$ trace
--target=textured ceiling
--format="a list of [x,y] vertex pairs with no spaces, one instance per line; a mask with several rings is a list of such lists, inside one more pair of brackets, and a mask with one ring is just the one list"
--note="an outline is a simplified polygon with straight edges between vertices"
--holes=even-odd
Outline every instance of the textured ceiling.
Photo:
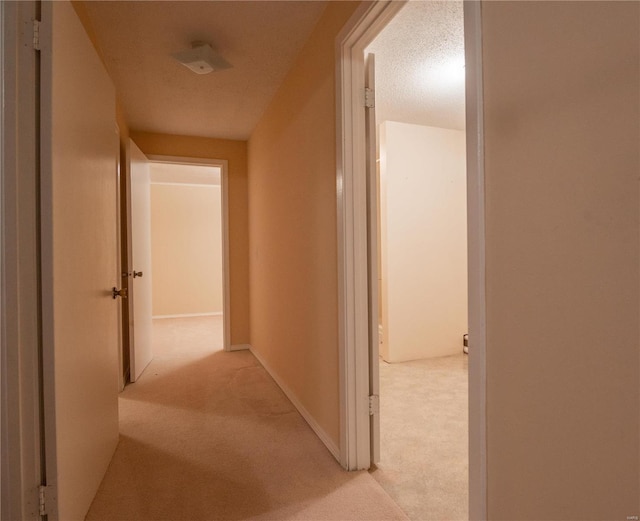
[[375,54],[376,70],[376,116],[380,122],[388,120],[454,129],[465,129],[464,50],[463,11],[462,2],[452,1],[429,1],[415,0],[408,3],[394,18],[366,50]]
[[[247,140],[327,4],[323,1],[128,1],[89,1],[85,4],[100,47],[117,89],[123,110],[132,130]],[[209,43],[234,67],[204,75],[196,75],[172,58],[172,53],[189,48],[191,42],[198,40]]]

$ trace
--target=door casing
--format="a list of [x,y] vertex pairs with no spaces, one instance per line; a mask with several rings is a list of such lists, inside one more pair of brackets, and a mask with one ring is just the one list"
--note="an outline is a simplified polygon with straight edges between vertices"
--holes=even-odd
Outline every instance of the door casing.
[[39,18],[40,1],[24,1],[20,2],[0,2],[0,117],[0,387],[0,519],[39,520],[38,489],[43,479],[41,387],[39,375],[42,354],[40,336],[39,252],[38,221],[38,113],[39,56],[33,45],[33,20]]
[[[369,405],[370,336],[368,330],[368,227],[379,225],[368,221],[367,204],[364,84],[364,50],[404,5],[402,1],[382,0],[358,8],[336,39],[337,151],[337,187],[340,396],[340,462],[348,470],[367,469],[371,464]],[[469,357],[469,505],[470,519],[485,519],[487,514],[486,421],[485,235],[482,58],[481,2],[464,0],[464,14],[466,85],[467,188],[469,307],[469,336],[472,348]]]

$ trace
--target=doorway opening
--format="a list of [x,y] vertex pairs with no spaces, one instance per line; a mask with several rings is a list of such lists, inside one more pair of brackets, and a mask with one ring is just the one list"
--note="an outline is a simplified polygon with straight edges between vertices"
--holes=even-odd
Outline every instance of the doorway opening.
[[[338,182],[341,336],[341,450],[343,466],[352,469],[367,469],[379,461],[381,406],[386,397],[379,396],[378,353],[379,324],[383,306],[378,309],[378,241],[383,238],[378,233],[378,202],[377,179],[375,110],[382,108],[377,102],[371,64],[365,64],[365,51],[390,22],[405,8],[412,9],[413,2],[378,2],[373,6],[362,6],[337,40],[340,62],[338,82]],[[464,176],[458,167],[456,198],[459,207],[455,218],[446,218],[445,225],[453,219],[457,223],[455,241],[465,245],[464,228],[466,223],[467,252],[462,259],[467,261],[467,273],[460,276],[460,253],[456,253],[458,269],[454,279],[463,297],[467,290],[459,285],[468,282],[468,326],[470,350],[468,361],[468,491],[469,517],[482,518],[486,512],[485,387],[484,209],[482,139],[481,22],[479,6],[474,1],[456,5],[458,10],[463,8],[464,61],[458,55],[455,74],[465,77],[466,109],[458,107],[464,114],[464,130],[457,129],[456,145],[441,145],[458,151],[455,162],[464,164],[466,148],[466,194],[464,188]],[[380,157],[383,161],[389,157],[391,145],[406,145],[407,137],[397,138],[402,132],[441,133],[413,127],[428,126],[416,121],[382,125],[384,150]],[[437,21],[432,15],[428,20],[410,17],[413,26],[408,32],[432,34]],[[463,336],[468,329],[461,323],[452,347],[463,362]],[[402,42],[395,51],[397,64],[399,53],[416,54]],[[404,451],[421,453],[425,446],[410,447],[405,444]],[[382,331],[383,339],[395,327],[389,322]],[[440,191],[440,198],[433,198],[434,206],[446,207],[440,199],[445,199]],[[400,148],[392,153],[401,159],[408,153]],[[459,302],[456,306],[464,323],[464,305]],[[453,7],[435,2],[431,7],[449,9]],[[411,256],[414,244],[410,240],[406,248]],[[434,121],[429,127],[443,127],[442,123]],[[413,302],[412,311],[421,306]]]
[[159,322],[165,322],[163,330],[167,330],[168,322],[188,329],[190,321],[195,323],[199,336],[208,336],[204,343],[230,352],[230,311],[227,166],[226,160],[157,156],[145,156],[131,140],[129,161],[127,233],[127,270],[122,272],[129,285],[128,319],[130,327],[129,347],[131,366],[130,381],[135,381],[153,358],[155,330]]
[[377,250],[375,254],[378,313],[379,340],[380,452],[370,473],[412,519],[468,519],[468,371],[463,339],[468,327],[464,40],[462,2],[420,2],[408,2],[365,49],[369,68],[375,59],[375,108],[374,133],[376,157],[374,176],[376,210]]
[[[217,166],[200,166],[152,162],[150,166],[152,307],[152,316],[155,332],[160,322],[187,327],[198,327],[209,339],[212,345],[221,349],[223,342],[223,268],[221,168]],[[181,344],[173,343],[174,349]]]

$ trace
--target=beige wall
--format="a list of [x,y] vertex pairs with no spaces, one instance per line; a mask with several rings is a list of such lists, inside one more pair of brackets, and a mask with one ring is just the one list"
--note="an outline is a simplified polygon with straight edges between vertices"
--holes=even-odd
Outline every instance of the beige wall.
[[231,344],[249,344],[249,290],[248,267],[248,212],[247,189],[247,143],[243,141],[146,133],[142,132],[131,132],[131,137],[145,154],[184,157],[192,157],[228,160],[229,253]]
[[157,184],[151,183],[151,239],[153,302],[153,316],[213,313],[222,313],[222,252],[221,197],[220,185]]
[[358,4],[354,2],[330,2],[305,46],[252,135],[249,144],[249,193],[251,253],[250,262],[251,304],[251,343],[253,347],[337,445],[339,440],[339,416],[336,217],[335,37]]
[[381,223],[381,280],[383,339],[380,352],[386,361],[396,362],[462,353],[462,335],[467,332],[466,162],[464,131],[385,121],[380,127]]
[[483,13],[486,181],[487,401],[488,501],[489,519],[623,519],[640,514],[639,399],[639,203],[640,3],[631,2],[483,2]]

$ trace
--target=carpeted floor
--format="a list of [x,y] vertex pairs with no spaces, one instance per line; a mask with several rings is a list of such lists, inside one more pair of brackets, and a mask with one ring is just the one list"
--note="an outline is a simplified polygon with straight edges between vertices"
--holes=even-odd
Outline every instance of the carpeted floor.
[[468,516],[468,375],[467,355],[460,354],[455,356],[391,364],[380,362],[381,462],[370,472],[374,477],[406,513],[412,521],[447,520],[467,520]]
[[120,398],[120,442],[110,466],[87,516],[87,520],[123,521],[234,520],[403,520],[407,517],[376,481],[366,471],[349,473],[342,469],[254,357],[247,351],[228,353],[221,351],[221,323],[219,317],[158,320],[154,325],[154,359],[137,382],[126,387]]

